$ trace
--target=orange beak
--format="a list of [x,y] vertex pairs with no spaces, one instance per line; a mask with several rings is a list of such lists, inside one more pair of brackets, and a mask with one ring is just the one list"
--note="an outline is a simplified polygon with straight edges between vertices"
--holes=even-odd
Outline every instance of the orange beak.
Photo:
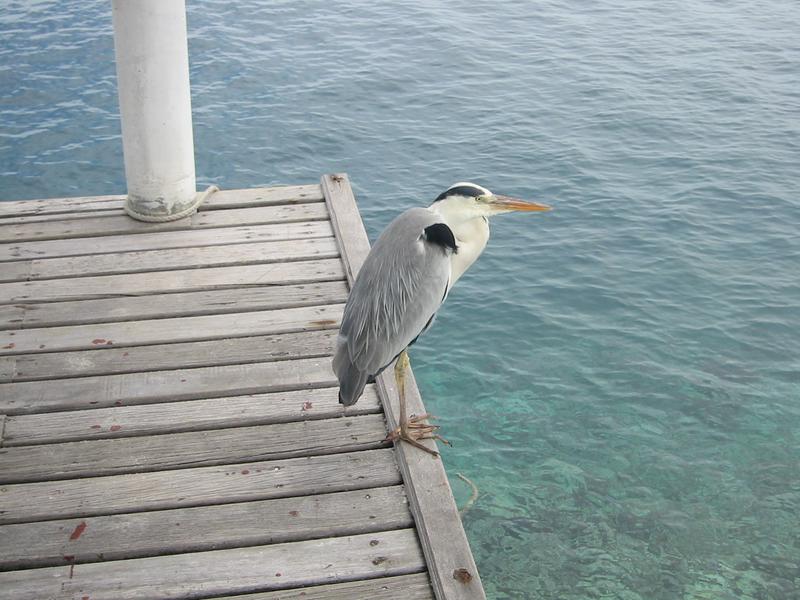
[[544,204],[534,203],[507,196],[499,195],[493,195],[489,200],[489,204],[500,210],[507,211],[547,211],[552,210],[550,206]]

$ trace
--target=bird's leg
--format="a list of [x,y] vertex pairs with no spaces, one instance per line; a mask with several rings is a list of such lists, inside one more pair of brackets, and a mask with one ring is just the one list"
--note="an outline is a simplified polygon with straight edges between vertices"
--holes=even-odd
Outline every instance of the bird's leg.
[[403,440],[420,449],[438,457],[438,452],[430,449],[419,442],[420,439],[438,439],[445,443],[450,444],[434,432],[439,429],[439,426],[423,423],[423,419],[432,418],[427,414],[408,418],[407,413],[405,393],[405,373],[409,364],[408,353],[404,350],[397,359],[394,369],[399,398],[399,426],[387,435],[386,441]]

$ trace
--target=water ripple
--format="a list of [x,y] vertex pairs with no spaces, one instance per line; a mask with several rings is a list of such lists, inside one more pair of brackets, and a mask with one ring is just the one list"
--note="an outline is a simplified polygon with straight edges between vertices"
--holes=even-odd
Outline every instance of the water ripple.
[[[242,187],[316,180],[321,172],[349,171],[372,237],[400,210],[425,202],[454,180],[474,179],[500,191],[553,203],[558,209],[544,216],[497,218],[488,252],[453,291],[434,329],[415,347],[413,359],[423,394],[456,446],[444,455],[450,472],[466,472],[482,491],[465,524],[491,598],[789,599],[800,586],[797,512],[800,505],[800,237],[800,69],[799,7],[793,0],[640,3],[618,0],[593,3],[484,1],[420,2],[280,2],[199,0],[189,2],[190,50],[197,165],[200,184]],[[109,2],[7,2],[0,19],[0,195],[3,199],[118,193],[124,190]],[[469,493],[454,479],[457,495]]]

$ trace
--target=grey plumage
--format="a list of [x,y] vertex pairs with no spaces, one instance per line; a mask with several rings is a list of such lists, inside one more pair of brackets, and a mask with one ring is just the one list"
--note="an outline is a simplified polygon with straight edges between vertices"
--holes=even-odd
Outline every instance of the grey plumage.
[[[352,287],[344,312],[332,367],[340,383],[339,399],[343,405],[348,406],[356,402],[369,379],[382,371],[428,326],[446,296],[451,275],[450,254],[456,249],[440,239],[434,241],[425,235],[426,228],[442,222],[442,218],[429,208],[413,208],[403,213],[391,222],[372,247]],[[442,235],[437,229],[437,239]]]
[[440,428],[425,421],[430,415],[409,415],[405,395],[405,377],[409,364],[406,349],[428,328],[450,289],[482,253],[489,239],[489,217],[515,211],[547,211],[549,206],[494,194],[484,187],[468,182],[458,182],[440,194],[428,208],[416,208],[406,211],[389,224],[370,251],[352,287],[344,312],[332,366],[339,381],[339,402],[345,406],[355,404],[367,382],[396,360],[394,372],[398,395],[397,427],[388,433],[386,441],[402,441],[438,457],[436,449],[424,444],[422,440],[440,440],[447,443],[437,432]]

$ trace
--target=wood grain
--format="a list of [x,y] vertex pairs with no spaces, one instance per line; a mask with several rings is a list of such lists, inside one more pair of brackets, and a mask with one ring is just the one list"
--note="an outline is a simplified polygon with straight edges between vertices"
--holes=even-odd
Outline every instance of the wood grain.
[[411,527],[413,523],[402,486],[392,486],[354,491],[199,507],[0,526],[0,570],[76,564],[288,542],[314,538],[349,535]]
[[[58,215],[58,219],[81,218],[76,215],[101,211],[122,211],[126,195],[107,195],[105,196],[79,197],[8,201],[0,203],[0,225],[21,217],[46,217],[50,215]],[[323,201],[320,185],[314,184],[306,185],[280,186],[266,188],[221,190],[207,197],[203,204],[199,206],[200,211],[228,208],[240,208],[248,206],[266,206],[279,204]]]
[[[343,410],[338,400],[338,387],[184,401],[60,412],[56,415],[48,413],[1,417],[6,419],[4,436],[0,445],[13,446],[97,439],[115,438],[257,425],[264,425],[342,416]],[[357,404],[346,409],[347,416],[382,413],[374,385],[370,384]]]
[[285,391],[334,386],[338,384],[332,371],[330,357],[274,362],[223,366],[54,380],[0,384],[0,414],[12,415],[156,403],[161,402]]
[[23,241],[74,238],[107,237],[122,234],[159,231],[175,231],[224,227],[248,224],[288,223],[301,221],[328,220],[327,208],[321,203],[308,203],[310,204],[282,205],[199,212],[179,220],[161,223],[148,223],[135,220],[123,214],[118,214],[80,219],[46,221],[0,226],[0,242],[18,242]]
[[103,351],[107,348],[209,340],[336,328],[342,315],[343,305],[335,304],[242,313],[233,313],[110,323],[0,331],[0,356],[4,355],[81,350]]
[[268,590],[419,572],[424,570],[424,562],[413,529],[402,530],[262,546],[80,565],[0,573],[0,587],[9,597],[18,600],[33,600],[89,597],[93,600],[161,600],[206,597],[223,594]]
[[126,252],[161,249],[208,246],[251,242],[299,239],[309,239],[313,237],[328,237],[333,234],[329,221],[305,221],[307,222],[255,225],[244,225],[230,227],[180,231],[178,235],[174,231],[141,233],[115,236],[98,242],[87,243],[87,238],[64,239],[5,243],[0,245],[0,261],[16,261],[29,259],[92,255],[114,252]]
[[347,299],[347,285],[343,280],[333,281],[218,289],[139,296],[130,296],[70,301],[0,305],[0,330],[115,322],[212,314],[240,313],[261,310],[270,310],[342,303]]
[[426,572],[413,574],[316,586],[233,596],[216,597],[215,600],[385,600],[395,598],[401,598],[405,600],[430,600],[434,598]]
[[401,481],[391,449],[377,449],[349,453],[205,467],[36,483],[12,484],[0,487],[0,524],[75,518],[185,507],[211,505],[284,497],[312,495],[333,492],[396,485]]
[[0,484],[58,480],[226,464],[306,456],[313,456],[377,448],[384,444],[386,429],[382,414],[347,417],[181,433],[0,448]]
[[247,243],[127,252],[114,252],[84,256],[36,259],[6,263],[0,269],[1,281],[54,279],[111,274],[151,272],[175,269],[285,262],[338,257],[338,250],[333,237],[298,240],[289,240]]
[[251,363],[333,355],[337,333],[334,329],[283,334],[225,338],[196,342],[183,342],[118,348],[113,346],[105,347],[101,351],[91,350],[0,356],[0,382],[12,382],[161,370]]
[[246,286],[259,287],[307,282],[334,281],[343,278],[341,261],[337,259],[320,259],[322,260],[239,266],[215,267],[199,269],[167,270],[154,273],[141,273],[97,276],[39,281],[0,283],[0,304],[17,304],[33,302],[47,302],[153,294],[242,287]]

